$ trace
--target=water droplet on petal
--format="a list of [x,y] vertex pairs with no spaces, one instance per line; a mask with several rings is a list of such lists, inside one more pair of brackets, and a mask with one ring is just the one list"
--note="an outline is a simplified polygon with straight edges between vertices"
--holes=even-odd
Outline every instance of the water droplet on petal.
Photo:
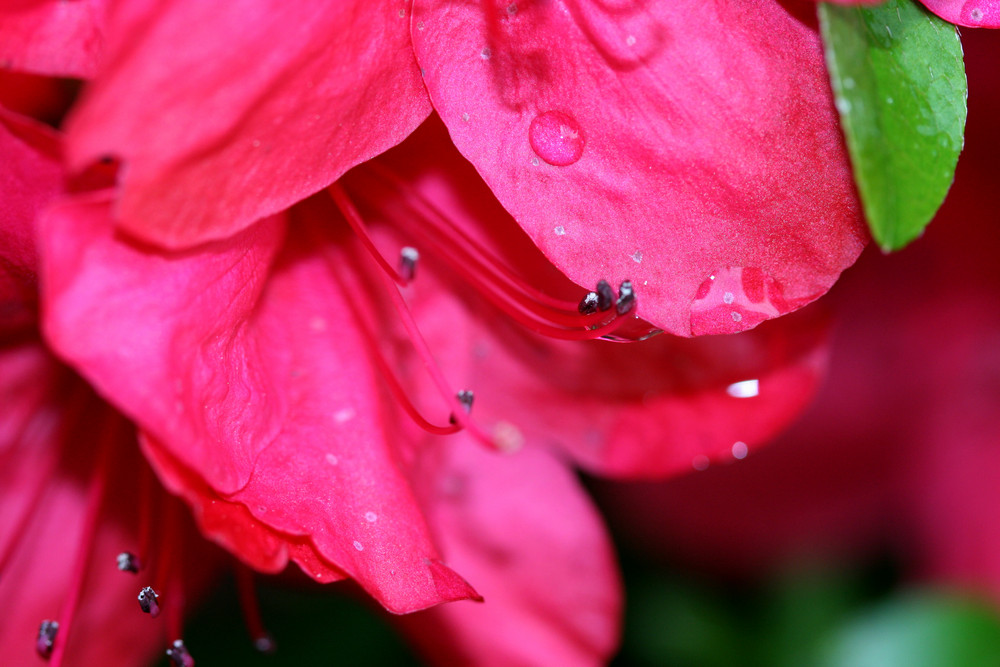
[[751,398],[759,395],[759,379],[752,379],[733,383],[726,388],[726,393],[730,396],[736,398]]
[[557,226],[553,229],[555,234],[560,236],[565,234],[565,228],[561,225]]
[[693,458],[692,462],[692,466],[695,470],[700,471],[706,470],[709,466],[710,461],[707,456],[702,455],[698,455]]
[[579,123],[569,114],[559,111],[549,111],[535,117],[529,126],[529,140],[532,148],[536,154],[548,163],[557,166],[568,166],[578,161],[583,153],[585,142]]
[[712,272],[701,284],[691,305],[691,330],[693,335],[734,333],[751,328],[766,320],[785,313],[790,309],[785,301],[779,284],[763,270],[753,267],[722,267]]
[[354,548],[359,551],[363,551],[364,547],[359,541],[354,541],[353,544]]
[[337,456],[331,453],[327,453],[325,456],[325,461],[331,465],[336,465],[340,462]]
[[738,441],[733,444],[732,449],[732,454],[735,459],[742,460],[747,456],[748,452],[748,448],[747,444],[741,441]]
[[483,47],[480,53],[480,57],[484,60],[490,60],[492,53],[490,47]]
[[981,9],[977,8],[973,8],[970,13],[970,17],[973,21],[978,22],[982,21],[983,17],[983,13]]
[[376,522],[378,517],[376,513],[371,511],[367,511],[365,515],[365,519],[370,523]]

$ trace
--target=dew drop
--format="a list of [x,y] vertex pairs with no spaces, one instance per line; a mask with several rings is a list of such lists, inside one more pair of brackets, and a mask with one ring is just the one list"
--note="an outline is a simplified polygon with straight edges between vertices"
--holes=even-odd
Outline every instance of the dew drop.
[[466,112],[461,115],[463,121],[468,122],[470,119],[470,114]]
[[491,49],[488,47],[483,47],[480,53],[480,57],[484,60],[489,60],[492,55]]
[[738,323],[742,321],[742,314],[738,312],[734,311],[731,314],[733,321]]
[[359,551],[363,551],[364,547],[359,541],[354,541],[353,544],[354,548]]
[[537,155],[548,163],[557,166],[568,166],[578,161],[583,153],[585,142],[581,128],[575,118],[564,112],[558,111],[549,111],[534,117],[529,128],[529,141],[532,148]]
[[518,8],[516,3],[512,3],[506,7],[506,11],[509,16],[513,16],[517,14]]
[[554,233],[557,235],[561,236],[565,234],[565,230],[563,226],[559,225],[561,226],[556,226],[554,229]]
[[338,457],[331,453],[326,453],[325,458],[326,462],[331,465],[338,465],[339,461]]
[[346,407],[337,411],[333,416],[334,421],[338,423],[344,423],[353,419],[356,415],[356,411],[351,407]]
[[983,19],[983,13],[981,9],[977,8],[971,10],[970,14],[970,18],[974,21],[979,22]]
[[846,114],[850,112],[852,108],[851,102],[847,99],[841,97],[836,100],[835,105],[838,111],[842,114]]
[[634,46],[636,42],[636,39],[634,35],[628,35],[626,38],[625,42],[627,46]]
[[425,27],[423,21],[419,21],[416,25],[416,29],[419,31],[423,31]]
[[398,14],[400,18],[404,18],[406,16],[406,12],[405,9],[400,9],[398,13]]
[[370,523],[376,522],[378,517],[376,513],[371,511],[365,512],[365,519]]
[[725,292],[723,296],[723,302],[726,304],[732,304],[735,299],[733,292]]
[[637,263],[641,263],[643,256],[642,252],[637,250],[631,256],[633,260]]
[[720,267],[711,273],[700,285],[691,304],[691,330],[693,335],[735,333],[755,326],[765,320],[781,315],[789,310],[780,286],[767,272],[755,267]]
[[732,455],[735,459],[742,460],[747,456],[748,452],[748,448],[747,444],[741,441],[736,441],[732,447]]
[[692,460],[692,466],[695,470],[700,471],[706,470],[709,466],[710,461],[707,456],[703,455],[697,455]]
[[535,166],[539,166],[540,162],[539,158],[537,157],[533,157],[531,161],[532,165]]
[[730,384],[726,389],[726,393],[730,396],[736,398],[751,398],[759,395],[759,379],[751,379]]

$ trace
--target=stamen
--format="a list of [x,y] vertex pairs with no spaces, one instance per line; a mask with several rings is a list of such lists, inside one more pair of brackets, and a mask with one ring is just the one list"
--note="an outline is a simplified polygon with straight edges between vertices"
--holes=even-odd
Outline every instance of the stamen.
[[372,258],[377,262],[384,273],[400,286],[406,286],[408,280],[389,265],[375,245],[369,234],[357,209],[338,183],[333,183],[328,189],[335,203],[346,221],[351,227]]
[[[612,333],[619,326],[613,318],[581,318],[575,303],[570,303],[544,295],[517,278],[497,260],[459,229],[448,222],[446,217],[425,201],[421,200],[418,193],[413,193],[415,200],[403,202],[405,206],[414,210],[422,224],[412,224],[404,215],[397,222],[411,234],[418,236],[471,285],[478,290],[491,302],[525,327],[543,335],[564,340],[588,340]],[[388,264],[371,242],[357,209],[342,204],[348,199],[342,188],[338,186],[333,199],[354,228],[362,237],[363,244],[379,265],[384,267]],[[394,271],[386,272],[398,285],[401,281]],[[459,236],[462,243],[455,243],[453,236]],[[401,190],[409,195],[410,190]]]
[[[456,395],[457,400],[462,406],[466,414],[471,414],[471,411],[474,399],[474,392],[470,390],[460,390]],[[455,416],[451,415],[450,419],[451,423],[455,423]]]
[[400,254],[400,274],[403,280],[407,283],[412,282],[415,277],[416,268],[419,258],[419,253],[414,247],[406,246],[401,249]]
[[59,626],[58,621],[48,620],[43,620],[40,625],[36,641],[36,651],[43,659],[49,659],[52,653]]
[[58,627],[62,629],[59,642],[54,640],[50,660],[52,666],[57,667],[61,665],[82,591],[92,549],[96,538],[101,507],[102,507],[109,469],[109,459],[113,445],[123,424],[117,416],[109,413],[99,439],[96,465],[89,485],[86,510],[81,533],[82,537],[77,546],[71,578],[71,585],[58,616]]
[[598,296],[598,301],[597,306],[600,311],[608,311],[614,303],[615,299],[614,293],[610,285],[607,281],[602,279],[598,283],[596,289]]
[[259,606],[251,570],[242,564],[238,564],[236,570],[238,591],[240,596],[244,617],[248,632],[253,639],[254,646],[257,651],[267,654],[273,654],[276,649],[276,645],[270,633],[264,628],[261,618]]
[[619,288],[619,297],[616,302],[616,313],[621,316],[626,314],[634,308],[636,301],[633,287],[631,281],[627,280],[622,282]]
[[[423,241],[447,261],[450,267],[494,304],[527,328],[550,337],[573,340],[598,338],[618,328],[613,318],[581,319],[578,304],[551,297],[536,290],[521,279],[439,211],[418,192],[408,187],[381,165],[369,163],[368,167],[384,179],[374,178],[363,171],[357,173],[385,189],[389,180],[403,196],[403,205],[414,212],[420,224],[415,224],[405,215],[395,222],[413,235],[422,237]],[[355,224],[364,225],[359,217]]]
[[195,662],[181,639],[176,639],[171,646],[166,651],[166,655],[176,667],[194,667]]
[[595,292],[589,292],[581,301],[578,307],[578,311],[583,315],[589,315],[598,312],[599,295]]
[[116,558],[116,563],[118,570],[124,572],[137,573],[141,567],[141,564],[137,556],[129,552],[125,551],[118,554]]
[[143,612],[154,618],[158,616],[160,612],[160,608],[158,602],[159,596],[152,587],[147,586],[142,589],[138,595],[138,600],[140,608]]

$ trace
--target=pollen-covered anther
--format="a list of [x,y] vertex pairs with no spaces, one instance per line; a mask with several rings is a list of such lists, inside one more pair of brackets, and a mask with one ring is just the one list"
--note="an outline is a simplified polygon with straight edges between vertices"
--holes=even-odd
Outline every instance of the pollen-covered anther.
[[602,279],[597,283],[596,290],[598,297],[597,306],[599,310],[603,312],[611,309],[615,302],[615,297],[613,289],[607,281]]
[[150,614],[150,616],[155,617],[159,615],[160,609],[158,602],[159,596],[152,587],[147,586],[142,589],[138,595],[139,606],[144,613]]
[[188,651],[184,643],[181,639],[177,639],[173,643],[171,647],[166,650],[166,655],[176,667],[194,667],[195,661]]
[[141,560],[134,554],[126,551],[118,554],[116,558],[116,563],[118,570],[124,572],[137,573],[141,568]]
[[55,641],[59,628],[59,622],[51,620],[43,620],[40,624],[36,641],[36,652],[43,658],[49,658],[52,653]]
[[586,294],[579,304],[578,311],[581,315],[589,315],[598,312],[599,295],[593,291]]
[[264,634],[254,638],[254,648],[260,653],[269,655],[276,652],[276,643],[272,637],[268,634]]
[[616,311],[618,315],[624,315],[634,309],[636,303],[636,299],[631,280],[624,280],[619,287],[619,296],[616,302]]
[[411,282],[415,277],[416,270],[420,255],[417,249],[411,246],[407,246],[402,248],[400,252],[399,269],[400,277],[407,283]]

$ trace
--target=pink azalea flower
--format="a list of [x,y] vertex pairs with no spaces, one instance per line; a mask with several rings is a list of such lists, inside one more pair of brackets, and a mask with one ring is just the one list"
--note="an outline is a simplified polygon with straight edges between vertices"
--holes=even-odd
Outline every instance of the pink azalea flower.
[[[663,336],[636,346],[555,342],[510,326],[501,311],[530,330],[558,338],[642,338],[658,328],[683,335],[740,331],[821,296],[866,242],[814,29],[771,1],[734,12],[677,3],[623,17],[538,3],[455,11],[438,3],[251,3],[217,6],[180,1],[93,3],[101,49],[74,52],[96,74],[68,119],[67,161],[76,171],[108,156],[120,165],[116,189],[75,195],[48,209],[40,219],[44,331],[54,349],[141,428],[141,447],[167,488],[189,502],[202,532],[260,571],[278,572],[291,560],[320,582],[352,577],[389,610],[402,613],[485,595],[486,605],[448,604],[412,621],[454,633],[453,655],[595,663],[614,651],[621,593],[610,547],[597,515],[563,465],[569,459],[603,474],[650,477],[739,457],[783,427],[808,400],[822,368],[825,337],[817,314],[776,322],[741,338],[685,342]],[[25,31],[23,20],[74,34],[50,3],[40,2],[0,27]],[[415,281],[410,249],[399,271],[385,263],[402,248],[420,249]],[[392,154],[370,161],[412,133],[434,108],[448,130],[432,119]],[[473,449],[475,442],[522,452],[507,459]],[[467,435],[440,442],[461,426]]]

